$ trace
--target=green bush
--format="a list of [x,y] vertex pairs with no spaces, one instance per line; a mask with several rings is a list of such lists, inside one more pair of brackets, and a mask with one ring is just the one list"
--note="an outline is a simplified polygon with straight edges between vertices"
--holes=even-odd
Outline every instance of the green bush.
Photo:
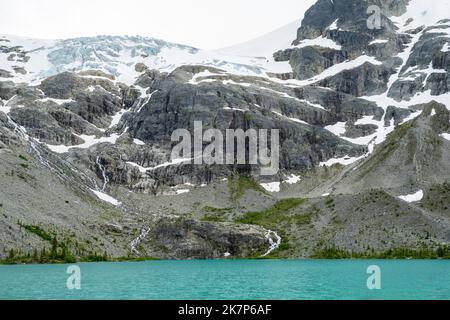
[[247,213],[242,217],[236,220],[237,223],[246,224],[250,224],[259,225],[268,228],[273,228],[277,226],[280,222],[287,222],[299,224],[305,224],[309,223],[311,219],[311,215],[308,214],[304,215],[290,215],[288,211],[300,205],[305,203],[306,199],[296,198],[289,199],[284,199],[279,201],[272,207],[264,211],[260,212],[251,212]]

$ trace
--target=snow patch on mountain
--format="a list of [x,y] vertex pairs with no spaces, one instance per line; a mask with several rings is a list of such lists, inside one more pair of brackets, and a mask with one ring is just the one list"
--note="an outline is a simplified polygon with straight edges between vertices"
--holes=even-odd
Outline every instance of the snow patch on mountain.
[[362,55],[352,60],[348,60],[341,63],[336,64],[328,68],[324,71],[318,75],[309,79],[303,80],[289,79],[291,80],[283,80],[271,78],[272,81],[280,83],[287,85],[291,85],[301,87],[313,84],[325,79],[332,77],[342,72],[347,70],[351,70],[361,66],[367,63],[374,65],[382,65],[382,62],[378,60],[374,57],[365,55]]
[[342,48],[342,46],[338,44],[334,41],[328,38],[322,36],[314,39],[306,39],[302,41],[297,45],[292,47],[295,48],[301,48],[313,46],[321,47],[325,48],[329,48],[331,49],[340,51]]
[[127,164],[128,164],[137,168],[138,168],[141,173],[144,173],[148,171],[152,171],[157,169],[181,164],[189,163],[193,160],[190,158],[181,158],[179,159],[174,159],[170,161],[161,164],[154,167],[144,167],[136,163],[128,161]]
[[391,17],[390,19],[399,27],[399,31],[403,32],[407,30],[411,30],[417,28],[421,26],[431,26],[437,24],[442,20],[448,19],[448,14],[450,11],[450,0],[443,0],[433,1],[432,5],[430,1],[424,0],[411,0],[408,4],[407,8],[407,12],[402,15],[398,17]]
[[449,141],[450,141],[450,134],[448,133],[442,133],[440,136],[445,139]]
[[341,136],[345,134],[346,130],[346,122],[337,122],[336,124],[327,126],[324,128],[329,131],[335,135],[340,137]]
[[71,146],[61,145],[54,145],[46,144],[47,147],[52,151],[59,154],[68,153],[72,149],[88,149],[93,146],[97,144],[104,143],[116,144],[116,142],[122,135],[114,133],[109,136],[97,138],[96,136],[82,135],[75,135],[82,139],[84,142],[83,144]]
[[331,167],[337,164],[338,164],[346,166],[354,163],[364,158],[366,156],[355,157],[351,157],[347,155],[347,156],[340,158],[333,158],[326,161],[320,163],[320,166],[325,167]]
[[90,190],[101,200],[111,204],[114,206],[120,206],[121,204],[121,202],[114,198],[110,196],[103,192],[92,189]]
[[419,190],[419,191],[413,194],[411,194],[403,196],[399,196],[398,198],[404,201],[411,203],[421,201],[423,198],[424,194],[422,190]]
[[261,183],[260,185],[267,191],[272,193],[276,193],[280,192],[281,189],[280,188],[281,183],[279,182],[270,182],[268,183]]

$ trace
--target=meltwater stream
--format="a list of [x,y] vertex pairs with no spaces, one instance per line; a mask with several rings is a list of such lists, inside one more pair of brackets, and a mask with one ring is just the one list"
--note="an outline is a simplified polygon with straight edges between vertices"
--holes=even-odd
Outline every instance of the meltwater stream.
[[[450,261],[446,260],[423,261],[405,260],[271,260],[208,260],[204,261],[154,261],[130,263],[78,263],[81,270],[81,290],[68,290],[66,284],[69,276],[66,272],[69,265],[0,265],[0,299],[173,299],[177,300],[206,299],[254,299],[258,300],[277,299],[450,299]],[[381,268],[381,290],[369,290],[367,286],[368,277],[367,268],[375,264]]]

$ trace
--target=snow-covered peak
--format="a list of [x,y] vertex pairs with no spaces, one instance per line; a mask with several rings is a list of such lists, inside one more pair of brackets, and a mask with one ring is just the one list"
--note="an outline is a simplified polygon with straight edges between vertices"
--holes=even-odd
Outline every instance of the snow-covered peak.
[[[143,63],[149,68],[165,72],[170,72],[182,65],[201,65],[217,67],[233,74],[259,76],[264,76],[267,72],[276,73],[290,72],[292,68],[286,63],[277,63],[272,60],[250,56],[243,56],[215,51],[206,51],[183,45],[171,43],[156,39],[137,36],[102,36],[78,38],[61,40],[42,40],[4,35],[0,35],[0,81],[6,80],[36,84],[46,77],[66,71],[76,72],[91,69],[100,70],[113,75],[120,81],[130,85],[134,83],[140,74],[136,69],[136,64]],[[278,44],[271,43],[274,51],[283,48],[284,43],[278,48]],[[294,32],[291,38],[295,38]]]
[[[10,80],[18,82],[28,82],[32,83],[48,76],[65,71],[79,71],[89,69],[95,69],[104,71],[114,75],[120,80],[127,83],[132,82],[137,75],[134,69],[135,64],[140,62],[147,63],[156,68],[164,68],[171,64],[161,57],[161,53],[165,50],[176,51],[186,55],[195,55],[199,50],[191,47],[175,44],[152,38],[123,36],[102,36],[78,38],[62,40],[44,40],[4,35],[0,39],[0,68],[8,72],[13,76]],[[17,73],[19,67],[21,71]]]
[[274,31],[250,41],[233,46],[216,50],[219,52],[231,55],[244,56],[263,57],[268,58],[272,57],[273,53],[279,50],[285,49],[291,46],[297,35],[297,31],[301,24],[301,20],[297,20]]
[[390,19],[395,22],[401,31],[413,29],[423,26],[433,26],[439,24],[440,21],[447,19],[449,19],[450,5],[450,0],[439,0],[431,2],[427,0],[410,0],[407,7],[407,12],[399,17],[391,17]]

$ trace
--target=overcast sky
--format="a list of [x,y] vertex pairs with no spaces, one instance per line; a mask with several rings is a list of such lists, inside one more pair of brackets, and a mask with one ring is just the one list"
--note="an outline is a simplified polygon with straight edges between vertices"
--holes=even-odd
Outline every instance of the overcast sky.
[[252,39],[301,18],[305,12],[316,0],[158,0],[0,0],[0,33],[50,39],[106,34],[111,35],[136,35],[149,36],[206,49],[215,49],[232,45]]

